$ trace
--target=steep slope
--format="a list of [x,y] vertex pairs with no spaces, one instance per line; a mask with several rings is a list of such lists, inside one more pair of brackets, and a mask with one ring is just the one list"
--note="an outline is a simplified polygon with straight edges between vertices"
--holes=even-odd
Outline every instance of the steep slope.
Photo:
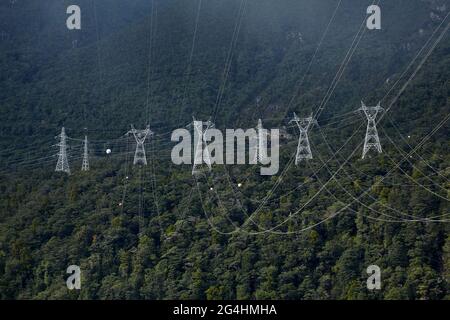
[[[0,298],[29,298],[264,299],[361,299],[365,298],[440,299],[448,296],[450,242],[447,223],[401,221],[448,215],[449,134],[446,122],[412,156],[403,155],[419,144],[449,113],[450,39],[446,33],[397,100],[396,96],[447,24],[440,25],[449,9],[446,1],[380,1],[383,9],[383,30],[358,32],[370,1],[343,0],[325,38],[321,39],[338,2],[305,0],[203,1],[196,30],[197,2],[177,0],[158,2],[153,15],[149,1],[104,1],[96,1],[95,15],[90,1],[80,2],[81,8],[88,8],[82,32],[69,33],[65,27],[65,4],[49,0],[42,6],[30,1],[0,7],[1,14],[12,38],[1,44],[0,109],[1,182],[0,189]],[[273,177],[259,177],[255,167],[216,167],[210,175],[193,181],[189,166],[170,166],[169,130],[187,125],[193,115],[202,120],[216,114],[216,127],[253,127],[260,117],[266,126],[286,126],[292,111],[305,116],[322,104],[324,110],[311,139],[316,159]],[[371,105],[382,99],[385,108],[395,101],[379,127],[385,154],[361,161],[359,147],[364,134],[364,119],[345,115],[359,107],[361,98]],[[70,138],[82,138],[86,131],[91,139],[92,171],[84,174],[78,171],[81,141],[72,140],[71,159],[75,173],[69,177],[52,172],[56,158],[44,158],[56,152],[50,144],[62,125],[67,127]],[[132,123],[141,128],[149,123],[157,135],[147,147],[150,165],[140,170],[131,166],[132,141],[122,137]],[[66,266],[78,263],[83,271],[83,291],[69,293],[64,284]],[[370,293],[365,287],[366,266],[377,263],[383,270],[383,291]],[[269,193],[267,203],[251,217],[255,220],[245,231],[253,233],[283,223],[277,231],[289,234],[224,234],[243,224]],[[292,139],[282,140],[281,171],[285,168],[296,147],[295,130],[287,129]],[[326,93],[353,43],[359,43],[328,100]],[[104,157],[106,147],[113,148],[113,156]],[[280,175],[283,182],[270,193]],[[416,61],[412,59],[431,38]],[[34,23],[19,24],[18,16]],[[399,163],[382,184],[378,182]],[[233,37],[235,27],[240,28],[238,37]],[[288,218],[305,205],[293,219]],[[214,182],[214,194],[208,187]]]

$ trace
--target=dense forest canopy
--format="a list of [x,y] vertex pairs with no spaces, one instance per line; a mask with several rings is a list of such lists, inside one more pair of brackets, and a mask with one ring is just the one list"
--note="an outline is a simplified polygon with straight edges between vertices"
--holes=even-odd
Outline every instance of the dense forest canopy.
[[[449,0],[165,0],[108,0],[44,1],[20,0],[0,2],[0,299],[449,299],[450,293],[449,175],[450,45],[448,29],[450,4]],[[214,166],[212,171],[193,178],[190,165],[172,165],[170,132],[187,126],[194,118],[205,121],[212,117],[217,128],[254,128],[260,118],[266,128],[282,129],[280,171],[276,176],[260,176],[258,166]],[[367,119],[356,111],[364,100],[370,106],[380,102],[386,111],[377,126],[384,152],[360,159]],[[309,131],[314,159],[292,165],[299,133],[290,121],[294,112],[303,118],[321,109],[318,124]],[[154,135],[145,143],[148,166],[133,166],[134,138],[127,134],[132,124],[141,130],[149,124]],[[71,176],[55,171],[58,136],[64,125],[68,136]],[[82,290],[68,291],[65,281],[68,265],[79,265],[82,271]],[[382,9],[382,30],[366,29],[367,7],[376,2]],[[73,3],[81,8],[82,30],[68,30],[66,8]],[[378,265],[382,273],[382,290],[367,290],[367,266]],[[89,137],[90,171],[81,172],[84,135]]]

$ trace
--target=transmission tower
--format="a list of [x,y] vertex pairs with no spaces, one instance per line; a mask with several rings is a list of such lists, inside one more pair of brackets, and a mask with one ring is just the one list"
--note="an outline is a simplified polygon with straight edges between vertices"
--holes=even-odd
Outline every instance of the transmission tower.
[[[198,137],[196,143],[194,154],[195,154],[193,164],[192,175],[194,175],[205,171],[203,164],[207,164],[207,171],[211,171],[212,169],[211,157],[207,146],[206,139],[206,135],[209,129],[213,128],[214,124],[209,120],[205,122],[201,121],[197,121],[193,117],[193,124],[196,135]],[[202,130],[205,125],[206,127],[205,131]]]
[[373,149],[377,150],[378,153],[382,153],[382,149],[378,133],[376,126],[376,118],[379,112],[385,110],[380,106],[380,102],[376,107],[367,107],[362,101],[362,107],[358,111],[363,111],[366,116],[368,121],[362,158],[364,159],[369,150],[373,148]]
[[58,155],[58,159],[57,164],[55,170],[57,172],[64,172],[68,174],[70,174],[70,170],[67,155],[67,138],[64,127],[62,127],[61,134],[56,137],[61,139],[60,140],[59,144],[56,145],[60,147],[60,149]]
[[82,166],[81,170],[84,171],[89,171],[90,167],[89,166],[88,146],[88,139],[86,135],[85,137],[84,144],[84,148],[83,159]]
[[256,150],[254,158],[254,163],[262,163],[267,156],[266,149],[266,143],[265,145],[266,139],[266,134],[268,133],[265,133],[262,125],[262,121],[263,120],[259,119],[258,124],[256,128],[257,133],[256,140],[256,147],[255,145]]
[[132,133],[134,137],[136,142],[136,147],[133,164],[136,165],[140,164],[143,165],[147,165],[147,161],[144,146],[145,141],[148,136],[153,134],[152,130],[151,132],[149,125],[147,128],[143,130],[136,130],[132,124],[131,126],[132,129],[128,132],[128,134]]
[[294,118],[289,122],[295,122],[295,123],[299,129],[300,133],[297,149],[295,163],[297,166],[300,161],[313,159],[308,136],[308,132],[312,124],[317,124],[317,121],[314,119],[312,114],[307,118],[299,118],[294,112]]

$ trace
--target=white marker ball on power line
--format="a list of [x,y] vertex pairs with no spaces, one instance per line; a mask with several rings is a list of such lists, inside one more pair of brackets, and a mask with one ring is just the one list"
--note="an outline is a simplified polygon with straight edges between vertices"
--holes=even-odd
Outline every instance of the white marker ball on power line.
[[111,154],[112,150],[111,152],[111,149],[107,149],[106,152],[106,154]]
[[242,183],[238,183],[238,186],[239,188],[242,187]]

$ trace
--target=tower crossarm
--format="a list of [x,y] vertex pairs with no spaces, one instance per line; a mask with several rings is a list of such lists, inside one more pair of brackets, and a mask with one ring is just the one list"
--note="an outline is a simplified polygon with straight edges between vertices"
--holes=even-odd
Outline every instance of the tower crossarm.
[[308,132],[311,126],[311,125],[316,124],[317,126],[317,120],[314,119],[312,114],[311,113],[310,117],[304,118],[299,118],[294,112],[294,116],[293,119],[288,123],[295,123],[301,132]]
[[365,102],[361,102],[362,106],[357,110],[364,112],[364,113],[369,121],[375,121],[378,114],[380,112],[384,110],[385,109],[380,106],[380,104],[379,102],[377,106],[368,107],[363,103]]

